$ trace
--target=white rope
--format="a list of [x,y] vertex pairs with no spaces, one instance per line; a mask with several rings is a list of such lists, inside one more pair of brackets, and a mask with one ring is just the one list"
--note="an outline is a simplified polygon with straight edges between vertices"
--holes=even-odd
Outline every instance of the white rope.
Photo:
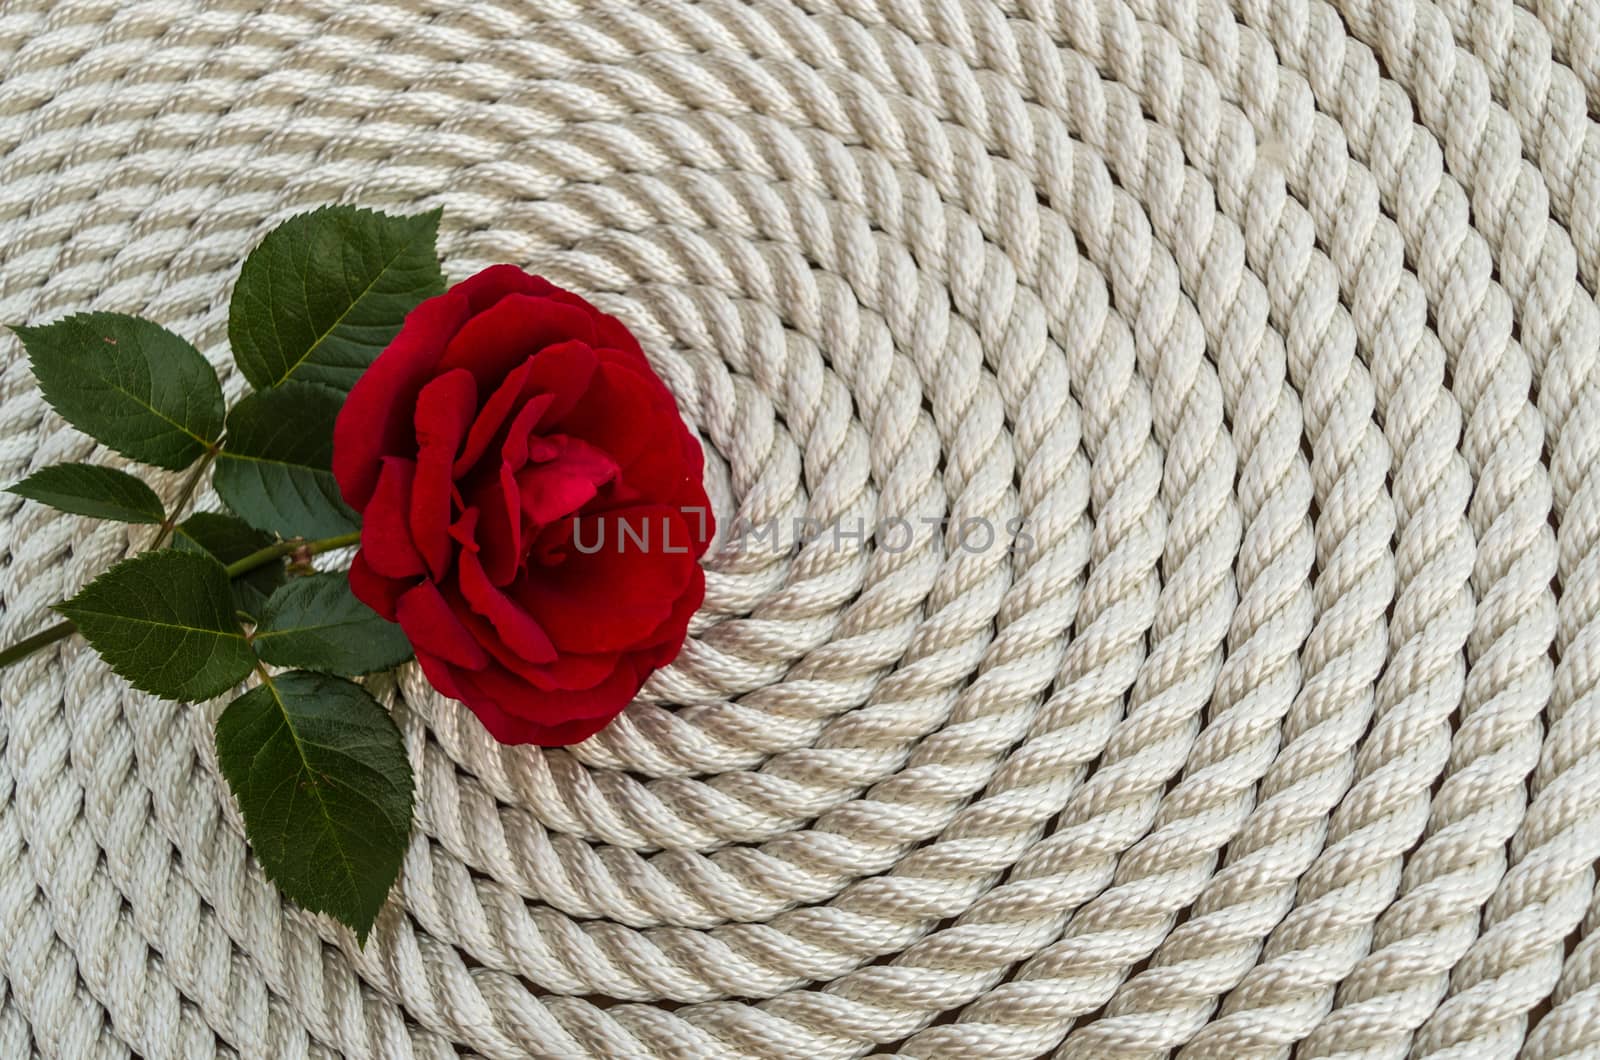
[[[440,246],[451,278],[509,260],[583,293],[633,326],[706,446],[722,528],[688,646],[612,727],[573,749],[503,748],[411,668],[372,685],[402,724],[418,779],[417,827],[399,884],[368,945],[284,903],[254,863],[210,749],[217,704],[186,709],[131,693],[82,643],[67,642],[0,675],[0,1054],[93,1057],[723,1056],[1556,1057],[1600,1056],[1600,377],[1600,4],[1592,0],[396,0],[390,1],[0,0],[0,320],[34,323],[87,307],[147,314],[195,340],[239,393],[225,338],[227,293],[246,250],[281,217],[329,200],[445,212]],[[32,633],[57,602],[148,535],[66,518],[0,493],[0,642]],[[0,375],[0,480],[67,459],[112,460],[48,412],[11,338]],[[847,531],[781,550],[732,531],[799,520]],[[1031,549],[961,547],[963,520],[1025,526]],[[891,518],[914,528],[902,549],[847,533]]]

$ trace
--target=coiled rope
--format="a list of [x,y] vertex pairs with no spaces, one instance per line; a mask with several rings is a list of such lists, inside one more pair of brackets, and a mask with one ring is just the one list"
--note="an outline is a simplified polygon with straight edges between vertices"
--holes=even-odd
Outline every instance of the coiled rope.
[[[440,245],[451,278],[509,260],[583,293],[635,329],[706,444],[723,533],[688,647],[613,727],[574,749],[504,748],[410,669],[376,686],[405,731],[418,781],[417,828],[398,887],[368,946],[283,902],[252,860],[210,746],[217,705],[185,709],[132,692],[80,643],[67,642],[0,675],[0,1055],[84,1057],[732,1056],[1165,1057],[1581,1057],[1600,1053],[1600,306],[1600,3],[1578,0],[697,0],[3,0],[0,4],[0,320],[33,323],[85,308],[144,313],[195,340],[239,393],[226,344],[226,298],[242,255],[280,218],[326,201],[446,212]],[[144,541],[141,529],[91,524],[0,494],[0,641],[32,633],[51,605]],[[49,413],[10,337],[0,377],[0,480],[66,459],[110,460]],[[833,528],[796,547],[733,547],[731,529],[795,523]],[[1031,548],[965,548],[967,524],[1025,527]],[[895,546],[850,532],[894,518],[912,528]]]

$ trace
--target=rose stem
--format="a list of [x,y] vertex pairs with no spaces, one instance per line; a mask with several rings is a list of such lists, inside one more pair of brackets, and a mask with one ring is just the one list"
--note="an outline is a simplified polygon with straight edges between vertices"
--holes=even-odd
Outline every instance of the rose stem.
[[148,550],[160,549],[172,534],[183,511],[197,489],[201,477],[220,451],[222,443],[220,440],[208,447],[202,458],[196,463],[181,487],[180,492],[169,512],[164,518]]
[[[311,541],[298,538],[277,542],[254,552],[227,566],[226,570],[230,579],[239,577],[293,552],[304,550],[309,556],[357,544],[360,540],[360,531]],[[37,651],[68,636],[76,629],[71,621],[63,621],[0,651],[0,670]]]

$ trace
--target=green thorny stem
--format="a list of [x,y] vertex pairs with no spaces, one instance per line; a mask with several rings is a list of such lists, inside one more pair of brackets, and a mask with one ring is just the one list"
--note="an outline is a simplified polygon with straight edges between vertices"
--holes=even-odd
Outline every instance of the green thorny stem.
[[157,534],[148,548],[150,550],[160,549],[172,535],[184,510],[193,496],[205,471],[220,452],[222,444],[220,440],[208,446],[204,455],[194,466],[185,480],[175,501],[159,526]]
[[[226,571],[231,580],[290,554],[313,555],[357,544],[360,539],[360,531],[309,541],[300,537],[278,542],[256,551],[227,566]],[[0,670],[40,649],[67,637],[76,630],[72,622],[63,621],[0,651]],[[157,537],[157,548],[172,531],[168,529]]]

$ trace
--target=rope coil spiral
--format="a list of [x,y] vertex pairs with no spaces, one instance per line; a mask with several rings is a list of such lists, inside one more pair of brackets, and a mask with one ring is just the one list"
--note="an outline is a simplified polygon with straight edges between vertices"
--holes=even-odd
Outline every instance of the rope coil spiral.
[[[324,201],[445,211],[440,247],[451,279],[509,260],[584,294],[633,327],[704,442],[723,535],[688,646],[613,726],[572,749],[503,748],[410,668],[373,686],[404,730],[417,778],[417,826],[397,889],[368,946],[283,901],[252,859],[210,745],[218,704],[186,709],[133,692],[77,641],[0,673],[0,1056],[129,1057],[773,1056],[778,1057],[1583,1057],[1600,1046],[1600,122],[1600,4],[1593,0],[1088,0],[0,0],[0,320],[35,323],[85,308],[141,313],[195,340],[239,394],[226,343],[226,298],[242,256],[278,219]],[[88,524],[0,494],[0,643],[34,632],[50,606],[144,542],[139,528]],[[10,337],[0,373],[0,481],[94,450],[48,410]],[[728,548],[728,525],[871,526],[892,518],[912,528],[905,548],[827,532],[794,548]],[[1026,528],[1030,548],[962,548],[966,521]]]

